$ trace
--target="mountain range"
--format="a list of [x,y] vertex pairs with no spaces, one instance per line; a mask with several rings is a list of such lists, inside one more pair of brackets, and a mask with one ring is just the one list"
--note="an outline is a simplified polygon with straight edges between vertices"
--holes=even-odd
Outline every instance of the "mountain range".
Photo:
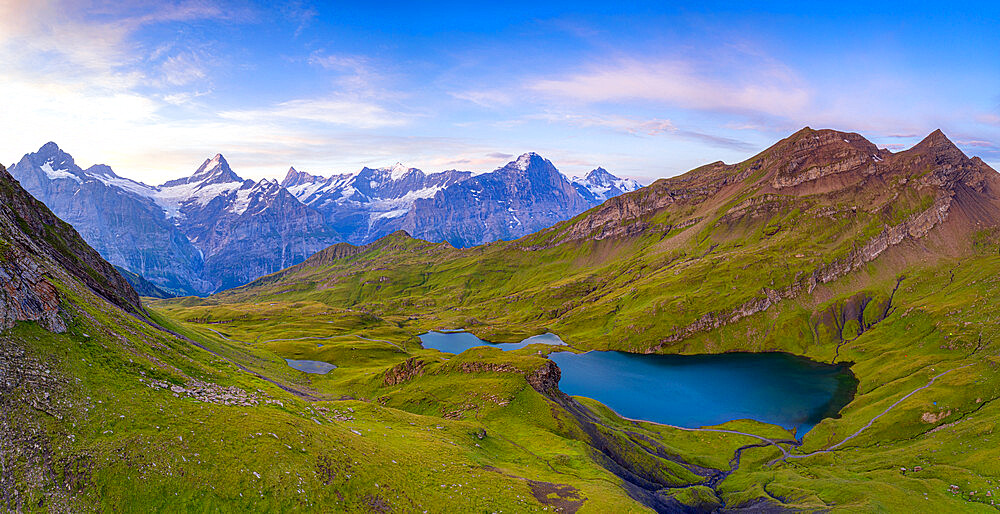
[[[1000,175],[979,158],[967,156],[938,130],[904,152],[881,149],[856,133],[804,128],[741,163],[715,162],[615,197],[573,218],[519,238],[466,248],[418,239],[400,230],[365,244],[337,243],[284,270],[205,298],[141,299],[125,279],[73,230],[0,168],[0,474],[0,511],[285,511],[309,509],[354,512],[462,511],[665,512],[994,512],[1000,413]],[[559,356],[607,355],[631,364],[618,373],[588,372],[589,380],[629,383],[646,362],[725,359],[735,352],[801,359],[815,370],[839,369],[852,385],[839,405],[805,433],[757,419],[752,411],[712,426],[676,426],[625,418],[595,398],[568,395]],[[203,165],[198,178],[154,188],[154,196],[183,188],[228,190],[201,203],[197,192],[181,194],[177,209],[253,212],[256,194],[275,189],[273,182],[238,182],[219,158]],[[463,330],[484,338],[480,345],[450,354],[426,347],[419,335]],[[81,174],[65,159],[37,165],[78,185],[116,178],[93,168]],[[468,177],[461,195],[488,196],[500,185]],[[758,386],[783,408],[782,391],[755,367]],[[712,402],[728,403],[729,384],[708,379]],[[529,156],[504,173],[534,165],[535,183],[552,173]],[[508,351],[493,344],[549,333]],[[808,374],[796,382],[807,394],[820,394]]]
[[419,237],[465,246],[518,237],[574,216],[612,196],[639,188],[635,181],[619,179],[599,167],[583,179],[568,180],[548,161],[532,152],[491,173],[474,176],[471,172],[453,170],[430,174],[398,164],[387,168],[364,168],[357,173],[320,177],[290,169],[284,180],[245,180],[236,174],[221,154],[205,160],[191,176],[152,186],[116,175],[110,167],[98,164],[83,170],[70,155],[51,142],[24,157],[8,170],[27,190],[73,226],[108,261],[142,277],[168,295],[202,295],[232,287],[298,263],[315,252],[337,242],[366,243],[402,228]]

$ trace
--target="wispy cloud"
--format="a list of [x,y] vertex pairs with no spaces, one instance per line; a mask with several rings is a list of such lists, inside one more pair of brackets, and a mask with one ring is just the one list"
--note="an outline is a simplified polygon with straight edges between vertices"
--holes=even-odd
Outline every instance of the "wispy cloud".
[[294,36],[297,37],[316,19],[319,14],[315,7],[306,4],[300,1],[293,1],[285,5],[282,9],[283,14],[289,19],[297,23],[297,26],[294,32]]
[[401,126],[409,123],[411,117],[405,114],[389,111],[378,104],[346,98],[325,98],[323,99],[297,99],[279,103],[272,107],[261,109],[222,111],[219,116],[226,119],[240,121],[267,121],[281,118],[355,127],[364,129]]
[[971,147],[989,149],[1000,149],[1000,145],[996,143],[991,141],[972,139],[965,140],[955,140],[956,145]]
[[976,120],[981,123],[1000,126],[1000,115],[990,113],[986,113],[980,115],[976,117]]
[[716,111],[757,112],[782,116],[796,114],[809,104],[812,95],[790,71],[775,65],[747,75],[732,74],[722,78],[703,66],[681,60],[643,61],[632,59],[625,59],[614,62],[596,64],[565,77],[536,80],[528,85],[529,89],[559,98],[594,103],[616,102],[634,100],[653,101],[691,109]]
[[711,145],[743,151],[755,150],[756,146],[740,140],[698,131],[678,128],[671,120],[658,118],[648,119],[639,119],[631,117],[570,114],[549,114],[531,115],[526,118],[546,121],[552,123],[563,123],[583,127],[599,127],[636,136],[653,136],[666,135],[688,139],[697,140]]
[[514,103],[514,97],[509,93],[498,90],[480,90],[476,91],[451,92],[447,93],[454,98],[471,102],[482,107],[493,108],[500,108],[508,106]]

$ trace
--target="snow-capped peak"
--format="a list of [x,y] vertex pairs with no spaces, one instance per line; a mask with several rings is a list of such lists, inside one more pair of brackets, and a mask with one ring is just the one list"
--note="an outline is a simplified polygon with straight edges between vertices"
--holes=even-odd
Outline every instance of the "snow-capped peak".
[[536,153],[534,152],[529,152],[523,154],[517,158],[514,162],[514,166],[518,169],[522,171],[526,171],[530,166],[533,160],[542,158]]
[[217,154],[210,159],[208,159],[196,170],[195,175],[203,175],[222,167],[224,164],[227,169],[229,165],[221,154]]
[[391,166],[388,170],[390,173],[390,177],[392,180],[397,181],[404,177],[409,171],[411,169],[398,162]]
[[602,202],[612,197],[639,189],[641,185],[633,179],[617,177],[600,166],[590,172],[583,178],[575,176],[571,179],[573,185],[581,195],[595,202]]

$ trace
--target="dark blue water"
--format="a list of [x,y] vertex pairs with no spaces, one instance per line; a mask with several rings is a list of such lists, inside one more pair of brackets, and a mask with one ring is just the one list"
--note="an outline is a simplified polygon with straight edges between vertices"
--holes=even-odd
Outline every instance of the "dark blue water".
[[491,346],[507,351],[523,348],[531,344],[539,343],[553,345],[566,345],[559,337],[550,333],[533,336],[516,343],[491,343],[480,339],[471,333],[454,331],[444,332],[432,331],[419,336],[424,347],[430,348],[449,353],[457,354],[474,347],[483,346]]
[[[794,430],[799,438],[824,418],[835,416],[852,399],[858,383],[847,367],[824,364],[783,353],[735,353],[687,356],[677,355],[653,355],[592,351],[587,353],[555,352],[549,356],[562,370],[559,388],[568,394],[593,398],[608,406],[624,417],[692,428],[719,424],[738,419],[753,419]],[[535,342],[565,345],[556,335],[548,334],[529,338],[519,343],[499,344],[488,343],[467,332],[431,332],[419,336],[424,346],[456,354],[476,346],[494,346],[506,350],[518,349]]]
[[858,382],[846,367],[825,364],[783,353],[734,353],[711,355],[649,355],[593,351],[583,354],[560,352],[549,355],[562,371],[559,388],[568,394],[594,398],[625,417],[691,428],[718,424],[737,419],[752,419],[781,426],[794,431],[800,437],[824,418],[835,416],[853,397]]
[[308,373],[317,374],[326,374],[337,366],[326,362],[310,360],[305,360],[285,359],[286,363],[294,369]]

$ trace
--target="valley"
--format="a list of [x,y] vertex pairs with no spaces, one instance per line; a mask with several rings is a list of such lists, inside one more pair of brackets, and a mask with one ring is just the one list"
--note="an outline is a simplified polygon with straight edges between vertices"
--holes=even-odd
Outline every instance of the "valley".
[[[1000,306],[1000,176],[979,159],[966,157],[939,131],[901,153],[880,150],[857,134],[805,128],[740,164],[714,163],[613,198],[553,227],[514,240],[464,248],[417,239],[401,231],[363,245],[335,244],[284,270],[208,297],[142,298],[65,223],[42,245],[28,228],[54,216],[6,175],[2,213],[5,269],[4,291],[18,291],[19,304],[41,307],[5,309],[0,380],[3,419],[0,428],[0,504],[11,510],[220,510],[672,512],[914,511],[994,512],[1000,454],[993,431],[1000,416],[1000,351],[995,314]],[[603,369],[612,381],[648,362],[740,362],[776,381],[803,369],[796,392],[807,398],[822,380],[820,400],[761,422],[726,410],[715,421],[698,419],[659,424],[580,388],[572,358],[609,355],[626,363]],[[750,375],[741,386],[731,369],[716,375],[700,369],[691,380],[746,392],[767,382]],[[697,411],[691,392],[666,392],[656,399],[662,407]],[[445,354],[425,337],[434,334],[468,339]],[[332,364],[297,371],[287,360]],[[468,336],[511,346],[476,345]],[[760,404],[775,407],[776,391]],[[642,393],[658,395],[649,381]]]

